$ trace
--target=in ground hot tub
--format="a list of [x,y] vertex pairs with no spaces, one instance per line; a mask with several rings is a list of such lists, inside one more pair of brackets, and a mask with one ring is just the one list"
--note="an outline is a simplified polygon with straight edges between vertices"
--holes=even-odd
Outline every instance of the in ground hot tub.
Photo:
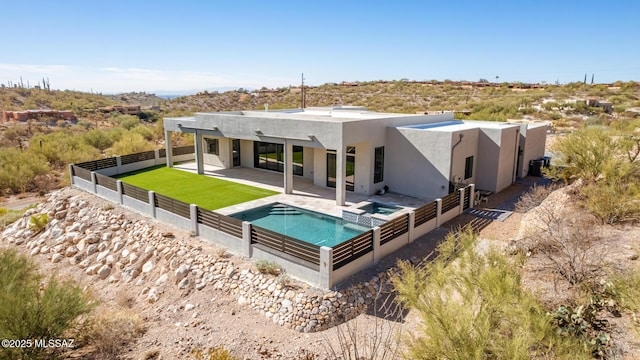
[[366,226],[371,227],[379,226],[390,220],[392,215],[403,208],[392,204],[367,201],[356,204],[348,209],[343,209],[342,216],[344,220]]

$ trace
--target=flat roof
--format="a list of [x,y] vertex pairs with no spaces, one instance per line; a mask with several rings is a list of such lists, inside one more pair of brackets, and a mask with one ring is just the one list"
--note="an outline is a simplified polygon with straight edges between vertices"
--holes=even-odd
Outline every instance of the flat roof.
[[519,125],[510,123],[493,121],[471,120],[453,120],[449,121],[446,121],[434,123],[400,126],[398,128],[435,131],[446,132],[451,132],[481,128],[497,129],[511,127],[519,127]]
[[266,111],[258,110],[253,110],[226,112],[196,113],[203,115],[213,115],[235,117],[248,117],[275,118],[299,120],[344,122],[357,121],[372,119],[424,116],[425,115],[388,113],[383,113],[365,110],[366,108],[358,106],[335,106],[333,107],[314,107],[302,109],[270,110]]

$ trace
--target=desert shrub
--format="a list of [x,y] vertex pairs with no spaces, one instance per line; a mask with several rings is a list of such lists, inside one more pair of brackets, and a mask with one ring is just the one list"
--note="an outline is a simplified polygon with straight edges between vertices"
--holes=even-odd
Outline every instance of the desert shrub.
[[117,358],[127,344],[128,345],[144,334],[146,330],[142,319],[136,314],[128,310],[123,311],[104,311],[96,315],[87,317],[75,330],[74,336],[77,340],[79,346],[85,346],[90,347],[93,351],[93,356],[98,359],[110,359]]
[[135,133],[140,135],[145,139],[148,141],[152,140],[154,136],[153,132],[148,127],[144,126],[137,126],[130,131],[133,133]]
[[421,320],[420,328],[405,337],[406,347],[405,357],[413,359],[484,359],[488,358],[505,359],[550,358],[563,359],[589,359],[591,354],[580,343],[578,339],[558,334],[547,316],[544,308],[535,297],[523,289],[519,273],[516,269],[521,258],[516,259],[516,264],[504,254],[494,249],[481,253],[475,250],[476,238],[470,229],[457,235],[450,234],[438,247],[438,256],[435,260],[416,267],[400,262],[401,274],[394,279],[399,298],[404,306],[416,310]]
[[259,260],[254,263],[256,268],[260,273],[267,274],[276,275],[280,274],[281,270],[281,269],[280,265],[275,262],[266,260]]
[[515,205],[515,210],[518,212],[526,212],[541,204],[547,197],[550,193],[554,191],[560,187],[561,184],[555,183],[548,185],[540,185],[534,184],[532,188],[528,191],[522,195]]
[[132,129],[140,124],[140,120],[137,116],[124,114],[115,113],[111,116],[110,121],[127,130]]
[[590,183],[582,188],[582,193],[585,197],[584,202],[585,207],[593,214],[604,224],[614,224],[619,222],[635,220],[640,217],[640,188],[639,184],[602,181]]
[[112,146],[114,140],[110,137],[106,131],[94,129],[86,133],[84,137],[85,142],[93,147],[102,151]]
[[119,141],[115,142],[111,148],[108,152],[112,155],[122,155],[136,153],[151,150],[153,149],[153,145],[151,143],[144,139],[144,137],[138,133],[128,132],[123,135]]
[[[400,346],[401,339],[398,325],[401,322],[386,321],[376,315],[375,322],[370,327],[364,330],[358,325],[358,318],[353,319],[343,324],[334,327],[333,331],[337,339],[337,346],[333,345],[328,336],[325,340],[326,349],[331,359],[374,359],[378,360],[393,359],[397,359],[400,354]],[[312,360],[316,357],[310,357]]]
[[92,146],[85,142],[84,137],[80,136],[69,129],[61,129],[48,134],[37,134],[31,140],[29,150],[34,153],[44,156],[51,165],[58,166],[64,166],[70,163],[76,163],[95,159],[100,157],[100,151]]
[[191,355],[192,354],[196,360],[238,360],[238,358],[232,355],[230,351],[223,347],[219,346],[207,349],[196,348],[191,351]]
[[15,193],[26,191],[30,184],[32,184],[37,176],[49,172],[49,166],[43,156],[27,151],[23,151],[13,148],[0,149],[0,191],[8,189]]
[[587,283],[591,283],[605,274],[604,270],[606,249],[602,244],[600,232],[595,230],[592,225],[594,221],[592,216],[569,213],[563,208],[558,209],[551,204],[544,204],[535,209],[535,217],[531,219],[527,229],[527,238],[523,240],[527,245],[529,251],[543,255],[547,261],[546,266],[572,286],[581,285]]
[[574,177],[586,180],[586,184],[581,191],[582,197],[582,204],[604,223],[612,224],[616,222],[634,220],[640,217],[640,160],[640,136],[626,128],[622,130],[616,130],[596,128],[583,128],[557,142],[555,148],[561,155],[561,159],[566,165],[563,176],[568,179]]
[[41,213],[43,214],[37,214],[30,216],[29,225],[29,229],[36,232],[37,233],[43,231],[47,224],[49,223],[49,219],[47,214],[45,213]]
[[[62,338],[66,331],[70,329],[78,317],[91,311],[94,305],[87,296],[70,281],[59,282],[53,274],[41,289],[42,276],[38,272],[36,265],[27,256],[18,254],[15,250],[0,250],[0,312],[0,338],[7,339],[51,339]],[[35,347],[27,348],[5,348],[0,354],[0,358],[31,358],[42,357],[46,349]]]
[[[632,316],[636,329],[640,331],[640,267],[636,266],[611,276],[610,280],[615,290],[615,299],[622,310],[629,312]],[[637,337],[640,338],[640,333],[636,333]]]

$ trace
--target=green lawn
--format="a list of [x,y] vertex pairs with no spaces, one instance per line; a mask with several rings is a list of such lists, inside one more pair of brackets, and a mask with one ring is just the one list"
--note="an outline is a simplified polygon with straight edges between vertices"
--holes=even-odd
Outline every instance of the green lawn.
[[121,175],[117,177],[124,182],[185,202],[197,205],[204,209],[213,210],[253,200],[277,194],[278,192],[236,183],[229,181],[166,167],[162,166]]

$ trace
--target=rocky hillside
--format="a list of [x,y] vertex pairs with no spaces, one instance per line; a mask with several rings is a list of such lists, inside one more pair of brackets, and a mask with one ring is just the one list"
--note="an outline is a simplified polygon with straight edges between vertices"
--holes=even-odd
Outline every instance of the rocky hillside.
[[[134,304],[132,310],[144,314],[148,331],[134,348],[151,344],[171,358],[180,354],[184,355],[194,348],[222,345],[228,348],[233,346],[236,331],[244,331],[257,323],[283,336],[268,334],[271,342],[283,338],[302,339],[285,348],[296,354],[307,347],[299,332],[314,332],[325,329],[358,315],[366,304],[371,304],[374,299],[391,291],[390,279],[384,272],[370,281],[339,292],[314,290],[285,275],[277,277],[260,273],[250,263],[200,241],[186,233],[112,205],[89,194],[66,188],[51,194],[45,202],[30,210],[20,219],[3,231],[0,246],[12,246],[32,255],[46,268],[62,270],[82,283],[89,284],[105,303],[122,303],[122,296],[128,299],[125,303]],[[30,218],[44,213],[50,220],[42,230],[35,229]],[[251,346],[263,350],[264,345],[258,337]],[[313,350],[318,353],[323,351],[318,342]],[[240,320],[236,314],[241,312],[245,315]],[[167,339],[179,339],[168,344]]]

